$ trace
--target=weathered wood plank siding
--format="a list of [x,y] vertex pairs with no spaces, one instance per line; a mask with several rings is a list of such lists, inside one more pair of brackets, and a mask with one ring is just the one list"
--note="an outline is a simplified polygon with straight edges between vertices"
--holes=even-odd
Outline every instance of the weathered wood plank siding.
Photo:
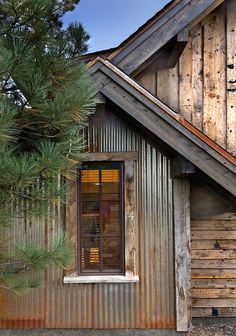
[[236,201],[229,198],[213,188],[202,182],[198,182],[198,185],[192,182],[191,195],[191,260],[192,282],[192,317],[225,317],[236,316],[236,294],[235,290],[236,280],[236,218],[235,212],[236,208]]
[[204,41],[203,58],[204,62],[203,67],[203,132],[223,147],[226,148],[226,107],[225,74],[226,63],[225,52],[225,12],[223,7],[220,7],[216,12],[216,14],[209,18],[204,25]]
[[174,213],[175,237],[175,268],[176,290],[176,309],[177,331],[187,331],[191,324],[191,261],[189,245],[190,247],[190,184],[188,178],[185,179],[174,179],[173,184]]
[[157,60],[137,75],[136,79],[140,84],[153,93],[165,103],[183,116],[220,145],[228,150],[231,154],[236,154],[236,59],[235,55],[236,33],[236,2],[233,0],[227,0],[213,12],[208,15],[202,22],[190,29],[190,36],[189,41],[175,68],[171,69],[158,70]]
[[227,78],[226,76],[227,82],[227,112],[228,110],[227,119],[227,149],[231,152],[235,154],[236,152],[236,92],[236,52],[235,54],[236,46],[236,5],[235,1],[231,1],[227,7]]

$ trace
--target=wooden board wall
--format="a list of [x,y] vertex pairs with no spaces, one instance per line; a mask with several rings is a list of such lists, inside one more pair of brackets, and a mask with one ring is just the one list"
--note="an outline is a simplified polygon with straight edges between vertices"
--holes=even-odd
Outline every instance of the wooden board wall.
[[236,154],[236,58],[235,54],[236,44],[236,1],[232,0],[226,0],[224,4],[211,13],[199,24],[191,29],[189,41],[176,67],[171,69],[158,70],[155,62],[136,76],[136,80],[143,86],[169,106],[182,115],[211,138],[234,155]]
[[192,283],[192,317],[236,317],[236,225],[235,200],[232,199],[204,183],[198,181],[191,184],[191,261]]

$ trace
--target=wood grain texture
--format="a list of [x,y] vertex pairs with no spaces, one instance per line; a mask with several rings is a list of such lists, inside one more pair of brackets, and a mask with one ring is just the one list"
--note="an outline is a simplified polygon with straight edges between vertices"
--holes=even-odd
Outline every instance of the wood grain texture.
[[192,279],[192,286],[193,290],[195,288],[236,288],[236,279],[214,279],[214,281],[211,280],[213,279]]
[[178,112],[178,94],[179,88],[178,83],[179,79],[178,74],[178,65],[173,68],[169,69],[157,70],[157,90],[156,94],[159,99],[164,103],[166,104],[175,111]]
[[[215,317],[220,316],[229,317],[234,315],[231,310],[232,306],[232,302],[227,300],[236,298],[236,235],[236,222],[233,210],[235,205],[235,200],[226,197],[222,198],[221,192],[213,187],[202,183],[196,184],[198,180],[192,183],[191,189],[193,194],[191,200],[191,206],[193,201],[196,207],[193,212],[194,218],[191,222],[191,263],[192,279],[191,283],[193,304],[192,309],[192,313],[194,317]],[[200,219],[196,218],[198,214],[204,211],[207,217]],[[227,211],[232,205],[232,212],[228,213]],[[213,300],[213,299],[218,299],[216,306]],[[220,311],[220,307],[224,307],[224,311]],[[210,300],[210,306],[208,300]]]
[[199,25],[195,26],[191,33],[192,51],[192,99],[193,101],[192,122],[198,129],[202,130],[203,124],[203,76],[202,78],[203,70],[203,64],[202,41],[202,33],[203,29],[200,23]]
[[194,308],[193,311],[193,317],[217,317],[236,317],[236,308],[228,307],[216,307],[212,308]]
[[72,249],[72,256],[69,264],[66,271],[66,275],[73,274],[77,274],[77,258],[78,234],[77,230],[78,226],[77,212],[78,210],[77,195],[77,178],[75,181],[70,184],[68,193],[67,194],[66,215],[66,230],[68,233],[68,237],[71,243]]
[[[192,248],[191,253],[192,259],[202,259],[200,260],[212,259],[216,260],[217,259],[236,259],[236,250],[193,250]],[[236,261],[235,262],[236,264]]]
[[236,229],[236,220],[228,219],[229,220],[219,219],[210,219],[206,220],[198,220],[200,221],[195,220],[191,221],[191,229],[192,231],[196,231],[200,230],[207,231],[211,230],[218,231],[235,231]]
[[204,69],[203,73],[204,79],[203,99],[204,103],[203,108],[203,129],[206,134],[224,148],[226,147],[226,108],[225,101],[226,97],[225,86],[225,33],[225,29],[224,12],[220,11],[217,11],[216,15],[211,18],[204,28]]
[[194,250],[205,250],[216,249],[231,250],[236,248],[236,240],[231,239],[225,240],[218,239],[214,239],[204,240],[198,239],[196,240],[192,240],[191,243],[191,248]]
[[228,1],[227,12],[227,64],[226,68],[227,74],[227,87],[226,85],[227,93],[227,147],[228,151],[234,155],[236,155],[236,56],[235,52],[236,48],[236,5],[235,1]]
[[234,288],[227,288],[219,289],[205,288],[203,289],[192,289],[192,298],[203,298],[201,299],[208,298],[216,298],[229,299],[236,298],[236,289]]
[[192,279],[236,279],[236,269],[192,269]]
[[208,298],[206,299],[193,299],[192,302],[193,307],[227,307],[225,308],[232,307],[236,307],[236,300],[235,298],[229,299],[228,298],[223,300],[221,299],[216,299]]
[[190,274],[191,269],[190,264],[191,260],[189,247],[190,243],[190,187],[188,179],[174,179],[174,215],[175,237],[175,255],[176,257],[175,262],[176,284],[176,303],[177,325],[177,331],[187,331],[190,325],[191,321],[191,272]]
[[209,259],[211,260],[192,260],[191,263],[191,268],[194,269],[235,269],[236,267],[236,260],[234,259],[227,260],[223,259],[213,259],[215,260]]
[[137,161],[138,159],[138,152],[130,152],[126,151],[128,152],[98,152],[84,153],[82,156],[81,162],[82,161],[92,162],[95,161],[121,161],[130,160]]
[[[179,60],[179,69],[178,78],[174,78],[169,87],[169,69],[161,70],[160,75],[157,71],[158,82],[157,89],[157,97],[164,101],[167,105],[171,106],[199,129],[204,131],[207,135],[234,155],[236,154],[236,67],[235,55],[236,35],[236,23],[235,19],[236,11],[236,4],[234,0],[229,0],[203,19],[201,23],[197,24],[190,29],[190,33],[189,42]],[[178,108],[175,108],[173,104],[173,97],[177,103]],[[142,73],[140,73],[137,80],[142,82]],[[154,79],[154,73],[149,77]],[[143,76],[147,76],[144,71]],[[143,80],[149,82],[149,79]]]
[[192,123],[192,116],[194,107],[193,104],[193,100],[192,77],[192,44],[190,39],[180,59],[179,64],[180,79],[179,86],[179,110],[181,111],[181,115],[187,120]]
[[202,231],[192,231],[192,236],[191,234],[192,239],[200,239],[204,240],[213,239],[236,239],[236,231],[208,231],[203,233]]
[[135,172],[134,161],[126,160],[124,163],[124,204],[125,210],[124,208],[125,214],[125,276],[130,277],[135,276],[137,271],[137,255],[136,232],[136,228],[135,193],[134,187],[135,183]]
[[150,66],[146,68],[135,77],[135,79],[138,83],[155,96],[156,96],[156,72],[157,72],[155,63],[150,65]]

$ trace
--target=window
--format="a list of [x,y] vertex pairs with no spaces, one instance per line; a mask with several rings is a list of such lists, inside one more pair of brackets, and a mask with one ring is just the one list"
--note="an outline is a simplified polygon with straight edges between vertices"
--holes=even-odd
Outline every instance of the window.
[[78,233],[79,242],[78,247],[79,275],[88,274],[124,274],[124,266],[123,211],[123,164],[120,162],[111,162],[103,163],[95,162],[93,163],[84,163],[79,172],[78,192],[79,198]]
[[79,170],[78,179],[77,183],[72,183],[67,196],[66,219],[66,227],[74,252],[72,256],[70,264],[63,279],[64,283],[104,283],[119,282],[123,283],[138,282],[139,278],[137,274],[137,250],[136,231],[137,219],[136,204],[137,198],[136,185],[138,152],[130,152],[93,153],[86,153],[86,162],[84,162]]

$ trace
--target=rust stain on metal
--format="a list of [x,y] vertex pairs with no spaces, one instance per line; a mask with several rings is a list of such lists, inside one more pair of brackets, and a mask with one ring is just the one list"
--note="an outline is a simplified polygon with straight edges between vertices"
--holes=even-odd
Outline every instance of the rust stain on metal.
[[4,320],[0,320],[0,328],[9,328],[13,329],[18,328],[33,328],[31,329],[41,328],[45,327],[45,320],[29,319],[2,319]]
[[182,118],[182,119],[178,121],[180,122],[189,130],[199,138],[207,144],[217,152],[227,159],[229,161],[235,165],[236,165],[236,158],[233,156],[223,148],[207,136],[186,120]]

